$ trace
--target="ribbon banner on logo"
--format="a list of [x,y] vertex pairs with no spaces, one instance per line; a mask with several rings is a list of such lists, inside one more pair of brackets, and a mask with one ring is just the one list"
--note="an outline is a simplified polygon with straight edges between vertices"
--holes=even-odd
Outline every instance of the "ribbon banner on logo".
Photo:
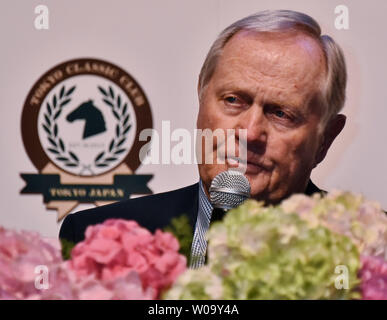
[[21,191],[22,194],[35,194],[39,193],[43,195],[44,203],[47,203],[53,201],[69,201],[73,200],[82,203],[88,203],[102,201],[115,201],[127,199],[133,194],[147,194],[152,193],[147,184],[151,179],[153,175],[114,175],[114,183],[111,185],[64,184],[60,183],[60,176],[56,174],[20,174],[27,184]]

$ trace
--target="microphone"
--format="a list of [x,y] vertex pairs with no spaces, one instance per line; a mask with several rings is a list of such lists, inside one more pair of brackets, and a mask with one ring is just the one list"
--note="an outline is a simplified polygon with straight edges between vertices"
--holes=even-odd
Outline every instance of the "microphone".
[[237,207],[250,197],[251,188],[248,180],[241,172],[234,170],[230,170],[219,173],[212,181],[209,189],[210,201],[214,209],[213,210],[211,218],[211,222],[222,220],[227,211]]

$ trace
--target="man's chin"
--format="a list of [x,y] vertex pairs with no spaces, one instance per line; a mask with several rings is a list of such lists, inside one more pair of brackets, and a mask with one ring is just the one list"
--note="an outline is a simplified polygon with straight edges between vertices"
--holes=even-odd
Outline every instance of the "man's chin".
[[286,191],[278,189],[278,190],[273,191],[273,190],[269,192],[267,189],[263,188],[257,188],[253,186],[251,188],[251,192],[250,199],[254,199],[255,200],[264,202],[264,206],[271,205],[278,205],[282,201],[289,197],[289,195]]
[[249,166],[242,166],[230,165],[227,163],[225,164],[221,164],[209,167],[199,167],[199,172],[206,186],[209,187],[213,179],[219,174],[225,171],[231,170],[232,171],[238,171],[246,176],[249,182],[251,189],[251,198],[259,200],[266,200],[269,196],[268,192],[268,188],[270,177],[269,172],[255,166],[249,168]]
[[264,178],[266,177],[261,177],[261,179],[257,180],[257,176],[254,176],[255,179],[253,179],[248,175],[246,175],[250,183],[251,190],[250,197],[250,198],[255,200],[264,202],[266,204],[264,205],[278,204],[283,198],[284,194],[285,193],[280,190],[270,190],[269,188],[269,184]]
[[251,193],[250,198],[251,199],[258,201],[262,201],[266,203],[265,204],[270,202],[270,199],[268,199],[268,194],[265,192],[264,191],[260,192],[255,191]]

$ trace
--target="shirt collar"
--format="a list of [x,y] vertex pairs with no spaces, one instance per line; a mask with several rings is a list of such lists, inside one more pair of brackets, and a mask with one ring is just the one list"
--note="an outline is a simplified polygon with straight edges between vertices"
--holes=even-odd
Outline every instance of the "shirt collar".
[[209,221],[210,219],[213,208],[205,192],[203,183],[201,179],[200,178],[199,185],[199,206],[198,210],[199,214],[204,215]]

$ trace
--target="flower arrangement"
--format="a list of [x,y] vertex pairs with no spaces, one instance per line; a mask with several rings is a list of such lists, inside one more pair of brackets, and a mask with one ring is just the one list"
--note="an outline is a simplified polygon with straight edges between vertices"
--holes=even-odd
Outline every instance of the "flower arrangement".
[[371,256],[377,256],[387,260],[387,215],[381,208],[379,203],[366,200],[362,195],[358,195],[348,192],[337,191],[335,190],[323,197],[319,194],[309,197],[302,195],[295,195],[283,201],[280,207],[287,213],[294,213],[304,220],[308,222],[309,226],[313,227],[318,225],[323,226],[336,233],[347,236],[358,248],[361,254]]
[[50,267],[58,264],[62,262],[62,258],[57,246],[60,244],[49,243],[39,236],[39,234],[25,231],[17,232],[0,227],[0,299],[30,299],[37,298],[39,294],[35,287],[35,268],[40,265],[44,265]]
[[[178,253],[179,244],[176,238],[169,233],[157,230],[154,235],[134,222],[116,219],[110,219],[99,225],[87,227],[85,240],[77,244],[71,251],[71,258],[64,262],[61,256],[60,246],[54,246],[44,241],[38,234],[24,231],[18,232],[4,229],[0,229],[0,299],[140,299],[157,299],[163,291],[167,289],[186,268],[186,258]],[[44,266],[49,271],[47,281],[48,287],[43,289],[37,286],[36,266]]]
[[107,220],[102,224],[90,227],[86,230],[85,239],[74,247],[71,253],[72,257],[69,261],[69,267],[79,279],[91,275],[96,279],[104,282],[114,281],[126,276],[133,271],[137,273],[143,286],[147,290],[146,295],[154,299],[158,298],[162,290],[171,285],[177,276],[186,269],[186,258],[178,253],[179,247],[178,241],[169,233],[157,230],[153,236],[148,230],[141,227],[135,221],[115,220]]
[[[249,200],[239,207],[230,211],[222,221],[213,224],[208,233],[208,259],[206,265],[196,270],[186,270],[187,258],[182,254],[189,255],[192,232],[187,218],[183,216],[174,220],[168,232],[159,230],[153,234],[133,221],[110,219],[101,224],[88,227],[85,234],[85,240],[75,245],[64,242],[46,240],[37,233],[24,231],[17,232],[0,227],[0,299],[212,299],[387,299],[387,216],[381,209],[379,204],[368,201],[361,196],[346,192],[335,191],[324,196],[317,194],[310,197],[303,195],[295,195],[275,206],[264,207],[260,202]],[[41,267],[49,271],[45,278],[40,276]]]
[[[207,265],[197,270],[190,270],[181,275],[170,291],[163,297],[167,299],[360,299],[387,299],[387,263],[386,259],[387,237],[387,217],[378,204],[367,201],[361,196],[348,193],[335,191],[324,197],[318,194],[311,197],[295,195],[276,206],[265,207],[259,202],[248,200],[241,206],[229,212],[222,222],[214,223],[208,234],[208,258]],[[345,274],[337,274],[337,270],[346,270]],[[347,287],[340,282],[344,276]]]

